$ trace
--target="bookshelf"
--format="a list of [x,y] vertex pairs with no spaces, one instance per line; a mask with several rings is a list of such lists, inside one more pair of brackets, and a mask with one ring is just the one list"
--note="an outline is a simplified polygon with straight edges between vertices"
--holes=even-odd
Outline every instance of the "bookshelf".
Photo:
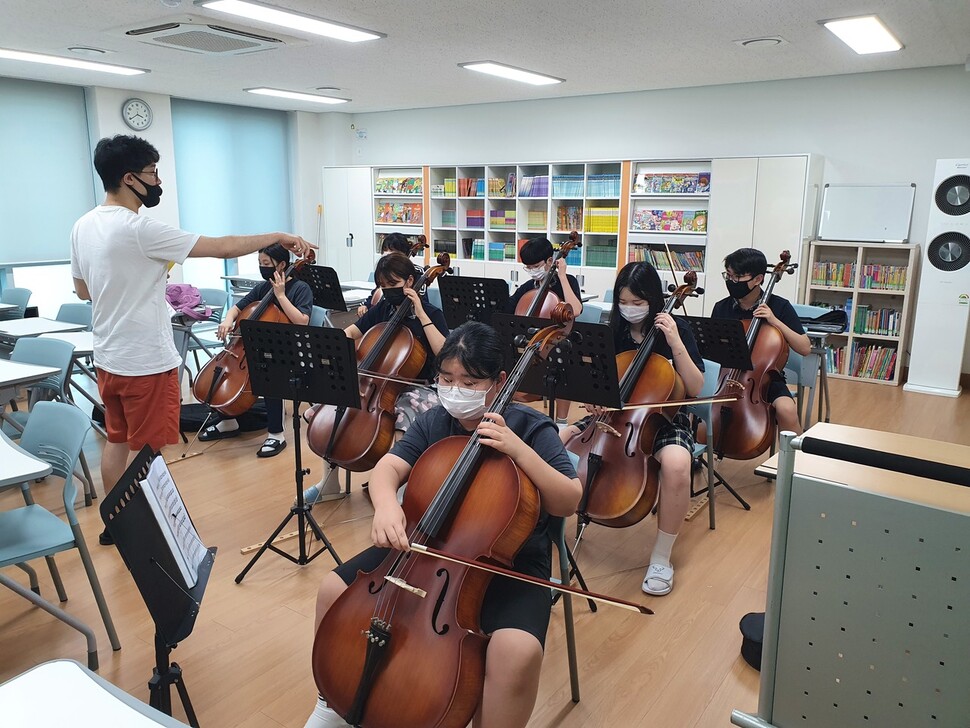
[[900,382],[903,359],[911,329],[914,294],[918,278],[919,246],[913,245],[825,241],[811,241],[807,281],[803,300],[808,304],[848,310],[849,327],[843,335],[829,335],[827,340],[829,372],[835,377],[896,385]]
[[416,236],[423,233],[425,220],[425,188],[424,171],[422,167],[374,167],[372,171],[373,211],[374,229],[374,253],[380,255],[380,243],[386,233],[399,232]]
[[692,270],[698,273],[698,286],[706,287],[705,272],[709,210],[712,185],[712,160],[684,160],[680,161],[636,161],[632,164],[629,208],[627,262],[646,261],[652,263],[666,283],[674,282],[667,254],[668,247],[678,282],[682,281],[681,273]]

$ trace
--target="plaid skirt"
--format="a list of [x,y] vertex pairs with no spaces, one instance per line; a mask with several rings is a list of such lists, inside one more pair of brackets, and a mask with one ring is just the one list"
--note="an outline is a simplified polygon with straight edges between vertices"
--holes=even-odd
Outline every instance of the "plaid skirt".
[[427,387],[415,387],[405,388],[400,394],[396,402],[397,419],[395,425],[395,429],[405,433],[419,413],[426,411],[437,405],[439,401],[436,392]]

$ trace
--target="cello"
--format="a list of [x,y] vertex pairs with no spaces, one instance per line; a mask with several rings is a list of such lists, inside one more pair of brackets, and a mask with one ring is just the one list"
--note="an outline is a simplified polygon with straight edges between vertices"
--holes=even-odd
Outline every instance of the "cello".
[[552,266],[545,274],[539,287],[526,292],[518,302],[514,313],[518,316],[524,316],[549,318],[556,307],[561,302],[558,296],[550,291],[550,289],[558,274],[556,265],[559,260],[565,258],[572,249],[582,247],[578,232],[572,231],[567,239],[554,254]]
[[[781,375],[789,356],[789,345],[781,332],[757,318],[742,321],[753,366],[751,371],[722,370],[716,397],[735,381],[741,382],[745,395],[736,402],[721,405],[712,409],[712,425],[715,453],[720,457],[743,460],[754,458],[764,453],[775,439],[776,421],[766,396],[773,375]],[[779,262],[774,267],[755,308],[768,301],[775,284],[785,274],[793,274],[798,264],[790,264],[791,254],[786,250],[781,253]]]
[[[248,411],[255,403],[258,398],[251,390],[248,365],[239,322],[245,319],[275,323],[289,323],[289,319],[279,306],[273,305],[274,293],[271,287],[262,299],[247,306],[239,315],[232,330],[227,334],[224,348],[206,363],[199,372],[193,385],[193,394],[196,399],[226,417],[236,417]],[[292,263],[284,273],[285,280],[303,266],[314,262],[315,255],[310,251],[307,256]]]
[[[361,405],[360,410],[330,405],[314,405],[305,415],[309,422],[307,438],[311,450],[332,464],[354,472],[369,471],[392,446],[396,411],[395,407],[398,396],[423,369],[429,353],[402,322],[413,313],[413,304],[406,298],[389,321],[377,324],[367,331],[358,343],[357,351]],[[437,259],[438,265],[430,267],[413,286],[416,291],[430,284],[439,276],[450,271],[450,255],[442,252]]]
[[[578,475],[585,491],[578,510],[581,519],[609,527],[620,528],[636,524],[650,513],[657,500],[660,464],[652,455],[653,443],[660,428],[676,414],[676,408],[646,407],[615,411],[594,417],[586,429],[572,437],[565,448],[579,457]],[[679,374],[665,357],[654,353],[655,343],[662,333],[655,324],[635,351],[622,352],[615,358],[620,376],[619,393],[622,406],[659,404],[684,398],[685,386]],[[697,274],[691,271],[684,274],[684,283],[675,289],[664,305],[663,312],[672,313],[687,297],[699,295],[696,285]]]
[[[412,551],[391,550],[381,565],[371,572],[360,572],[324,615],[312,649],[313,671],[318,690],[330,706],[350,724],[364,728],[463,728],[470,720],[482,696],[487,636],[481,633],[478,617],[490,577],[465,565],[456,568]],[[473,561],[510,565],[516,552],[534,531],[541,510],[536,487],[508,456],[481,444],[477,432],[469,436],[452,436],[436,442],[418,459],[410,473],[403,504],[409,542]],[[499,414],[505,413],[517,386],[536,357],[544,355],[571,330],[572,310],[563,304],[556,313],[557,323],[537,332],[488,409]]]

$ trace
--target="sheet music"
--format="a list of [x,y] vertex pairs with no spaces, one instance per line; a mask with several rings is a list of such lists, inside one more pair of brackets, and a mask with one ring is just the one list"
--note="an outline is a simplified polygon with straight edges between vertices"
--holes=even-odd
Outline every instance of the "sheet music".
[[207,550],[189,517],[187,510],[163,458],[157,456],[151,464],[146,479],[141,481],[141,486],[152,509],[161,527],[162,533],[167,541],[187,587],[192,588],[197,583],[199,566],[207,555]]

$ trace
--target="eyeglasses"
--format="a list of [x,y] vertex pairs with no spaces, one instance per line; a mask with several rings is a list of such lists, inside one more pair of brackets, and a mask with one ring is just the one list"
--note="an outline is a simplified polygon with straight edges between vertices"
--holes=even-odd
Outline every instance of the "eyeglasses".
[[482,390],[471,388],[450,383],[446,381],[442,381],[441,375],[437,375],[434,379],[435,384],[439,387],[445,387],[447,388],[456,387],[460,394],[466,397],[471,397],[481,393]]
[[155,170],[131,170],[130,173],[137,176],[140,175],[145,175],[154,178],[156,182],[160,179],[157,167]]
[[740,282],[747,282],[753,279],[753,275],[748,274],[744,277],[729,273],[726,270],[721,273],[723,280],[737,283]]

